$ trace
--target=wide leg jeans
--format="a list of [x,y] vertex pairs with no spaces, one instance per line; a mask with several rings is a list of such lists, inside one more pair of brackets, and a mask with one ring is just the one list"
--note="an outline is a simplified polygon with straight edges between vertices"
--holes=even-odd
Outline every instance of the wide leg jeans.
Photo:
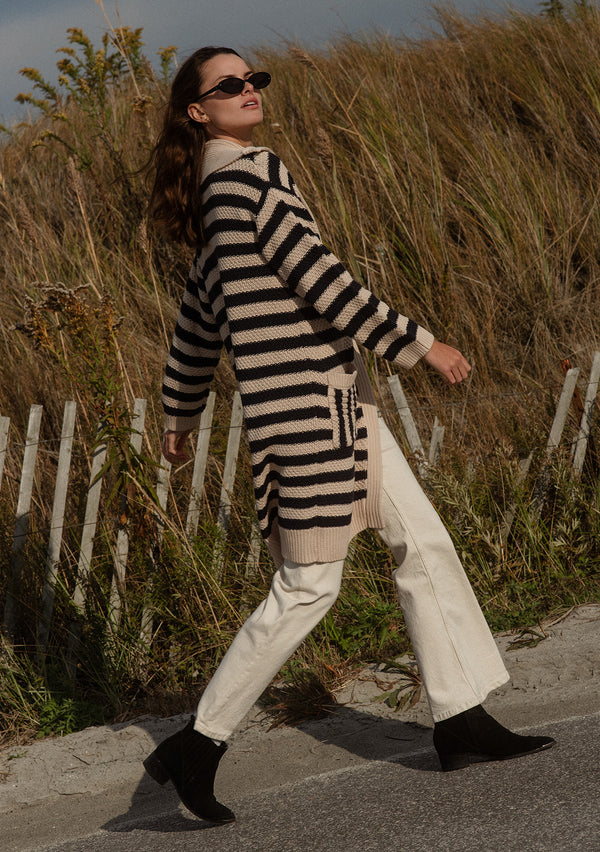
[[[379,421],[383,475],[382,508],[385,526],[378,532],[393,554],[396,566],[392,574],[434,722],[440,721],[481,703],[489,693],[510,678],[445,527],[415,477],[389,429],[381,416]],[[274,576],[269,594],[242,626],[202,696],[197,709],[195,729],[217,741],[228,738],[286,661],[334,603],[339,592],[344,562],[299,564],[286,559]]]

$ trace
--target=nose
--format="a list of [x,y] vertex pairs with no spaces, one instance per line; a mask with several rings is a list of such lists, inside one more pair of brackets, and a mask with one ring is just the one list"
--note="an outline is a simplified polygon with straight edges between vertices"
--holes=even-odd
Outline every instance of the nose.
[[252,84],[248,79],[247,81],[246,79],[244,88],[242,94],[250,94],[255,92],[255,90]]

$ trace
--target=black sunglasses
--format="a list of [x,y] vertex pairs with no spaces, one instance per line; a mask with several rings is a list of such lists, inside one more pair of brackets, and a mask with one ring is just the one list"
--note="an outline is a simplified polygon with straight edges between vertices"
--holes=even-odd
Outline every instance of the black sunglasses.
[[247,83],[250,83],[254,89],[262,89],[268,86],[271,81],[271,75],[266,72],[257,72],[251,74],[245,79],[234,77],[228,77],[222,80],[214,87],[200,95],[197,100],[197,102],[216,91],[221,91],[227,94],[233,95],[240,94],[244,89]]

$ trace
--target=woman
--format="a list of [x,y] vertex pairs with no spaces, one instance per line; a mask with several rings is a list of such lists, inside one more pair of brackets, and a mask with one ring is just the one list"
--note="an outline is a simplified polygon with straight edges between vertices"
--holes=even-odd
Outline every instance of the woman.
[[200,419],[223,344],[233,365],[241,394],[252,460],[255,494],[260,527],[277,567],[269,595],[244,624],[202,696],[196,714],[184,729],[163,742],[144,763],[147,770],[160,784],[172,779],[184,804],[197,816],[223,823],[235,818],[213,795],[214,777],[229,736],[287,659],[336,600],[349,541],[364,527],[377,528],[398,563],[393,575],[434,720],[434,743],[444,770],[457,769],[474,762],[511,758],[550,747],[552,738],[513,735],[480,707],[487,694],[509,678],[444,526],[420,488],[378,411],[355,341],[400,366],[410,369],[420,358],[453,385],[466,378],[471,367],[459,351],[435,340],[429,332],[396,312],[359,285],[323,245],[314,220],[291,176],[272,151],[252,145],[252,132],[262,119],[261,91],[271,80],[265,72],[253,73],[240,56],[228,48],[204,48],[190,57],[177,73],[155,155],[156,176],[150,207],[152,217],[171,237],[199,247],[186,287],[162,387],[166,422],[163,455],[174,464],[184,459],[184,441]]

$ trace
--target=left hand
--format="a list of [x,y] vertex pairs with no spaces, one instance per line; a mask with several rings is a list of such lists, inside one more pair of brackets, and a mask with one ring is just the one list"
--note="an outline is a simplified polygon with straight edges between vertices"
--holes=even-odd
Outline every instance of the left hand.
[[471,369],[470,365],[460,351],[448,345],[435,340],[430,350],[423,356],[423,360],[430,366],[439,372],[450,385],[454,385],[460,382],[467,377]]

